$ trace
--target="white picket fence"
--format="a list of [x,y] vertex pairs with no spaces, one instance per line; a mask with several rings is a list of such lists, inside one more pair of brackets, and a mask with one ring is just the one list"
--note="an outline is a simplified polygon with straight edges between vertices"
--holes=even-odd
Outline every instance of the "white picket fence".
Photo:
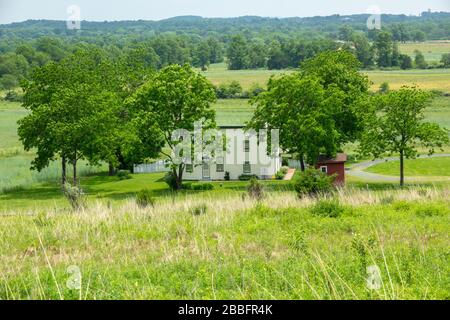
[[134,173],[137,174],[151,173],[164,172],[168,172],[169,170],[164,161],[161,160],[154,163],[134,165]]

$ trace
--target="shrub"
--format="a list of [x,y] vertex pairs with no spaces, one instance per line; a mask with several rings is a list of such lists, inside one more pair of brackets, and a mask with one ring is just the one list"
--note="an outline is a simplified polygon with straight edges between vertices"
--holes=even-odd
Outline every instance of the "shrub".
[[243,90],[242,87],[239,82],[235,81],[230,81],[232,82],[220,84],[216,89],[216,92],[217,98],[221,99],[240,98],[242,97]]
[[248,186],[247,185],[247,190],[249,197],[253,199],[260,200],[264,197],[264,189],[262,184],[254,177],[250,179],[250,182]]
[[143,208],[151,206],[153,207],[154,205],[154,200],[152,196],[152,191],[147,189],[143,189],[136,194],[136,203],[138,206]]
[[310,213],[317,216],[326,217],[336,218],[340,216],[345,211],[345,207],[342,206],[338,201],[333,199],[334,200],[321,200],[319,201],[309,209]]
[[167,185],[168,185],[171,190],[176,190],[177,188],[177,183],[175,175],[174,176],[173,172],[169,172],[165,175],[164,180]]
[[18,93],[14,91],[8,91],[5,96],[4,99],[5,101],[16,102],[22,102],[23,100],[23,96]]
[[189,183],[183,185],[184,189],[189,190],[199,191],[206,190],[212,190],[214,189],[214,185],[210,183]]
[[275,179],[278,180],[283,180],[285,176],[285,174],[284,174],[280,171],[278,171],[275,175]]
[[415,214],[420,217],[425,217],[440,216],[445,214],[446,210],[445,208],[442,208],[436,205],[430,204],[422,204],[417,207],[415,211]]
[[237,178],[241,181],[249,181],[253,178],[257,179],[259,178],[255,175],[243,174],[241,175]]
[[411,210],[411,205],[409,202],[402,200],[400,200],[392,203],[392,207],[395,211],[400,212],[407,212]]
[[226,181],[230,181],[230,172],[226,171],[224,177],[224,178]]
[[288,173],[289,169],[288,167],[284,166],[275,174],[275,178],[278,180],[283,180],[287,173]]
[[250,88],[248,93],[250,98],[252,98],[257,96],[266,90],[258,83],[253,83]]
[[72,186],[71,184],[67,183],[63,185],[63,193],[65,197],[69,202],[73,210],[78,210],[86,207],[86,199],[85,194],[81,188],[77,186]]
[[318,170],[310,168],[300,174],[300,175],[294,183],[294,188],[297,193],[300,197],[306,195],[315,196],[319,194],[325,194],[331,192],[334,188],[333,184],[335,177],[333,176],[328,176]]
[[192,208],[191,209],[190,211],[192,215],[198,216],[201,215],[206,214],[207,210],[207,205],[205,204],[200,204],[202,205],[198,205]]
[[131,179],[132,178],[130,174],[130,171],[128,170],[119,170],[116,174],[117,177],[121,180]]
[[389,83],[388,82],[384,82],[380,85],[379,89],[379,93],[384,94],[389,93],[390,89]]

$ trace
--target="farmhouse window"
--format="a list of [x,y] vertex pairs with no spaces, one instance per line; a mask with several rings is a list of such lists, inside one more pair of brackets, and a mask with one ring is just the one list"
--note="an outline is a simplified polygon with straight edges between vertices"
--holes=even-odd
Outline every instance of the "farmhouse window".
[[324,173],[328,173],[328,169],[327,166],[321,166],[320,169],[321,172]]
[[216,172],[224,172],[224,164],[216,164]]
[[243,173],[246,174],[250,174],[251,172],[251,168],[250,161],[249,163],[248,161],[244,163],[243,168]]
[[186,164],[186,172],[188,173],[192,173],[193,171],[193,165],[191,164]]

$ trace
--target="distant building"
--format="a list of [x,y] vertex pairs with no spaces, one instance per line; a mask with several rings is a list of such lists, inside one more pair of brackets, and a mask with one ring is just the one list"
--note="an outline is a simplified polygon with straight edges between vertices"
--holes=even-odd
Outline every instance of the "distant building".
[[272,151],[272,155],[267,155],[267,141],[258,141],[257,137],[247,138],[243,126],[223,126],[219,128],[225,132],[228,141],[226,149],[222,158],[215,161],[206,158],[201,165],[186,165],[183,177],[186,180],[192,180],[196,181],[205,180],[225,180],[226,173],[228,173],[230,180],[238,180],[241,175],[252,175],[256,176],[260,179],[272,179],[282,166],[281,154],[279,149]]
[[331,158],[326,156],[320,156],[316,165],[316,169],[318,169],[322,172],[330,176],[336,175],[335,184],[338,185],[345,185],[345,163],[347,160],[347,155],[342,153],[338,153],[335,158]]

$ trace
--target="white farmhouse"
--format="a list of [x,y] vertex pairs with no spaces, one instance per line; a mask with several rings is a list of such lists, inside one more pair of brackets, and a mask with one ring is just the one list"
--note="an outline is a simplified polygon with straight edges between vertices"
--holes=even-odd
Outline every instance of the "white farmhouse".
[[244,131],[243,126],[224,126],[219,128],[226,135],[226,146],[223,156],[212,159],[205,157],[201,164],[187,164],[183,176],[183,180],[192,180],[196,181],[207,180],[225,180],[228,174],[230,180],[238,180],[241,175],[254,175],[261,179],[271,179],[282,168],[282,162],[279,148],[277,144],[272,144],[272,149],[269,156],[267,150],[267,140],[264,134],[255,135]]

